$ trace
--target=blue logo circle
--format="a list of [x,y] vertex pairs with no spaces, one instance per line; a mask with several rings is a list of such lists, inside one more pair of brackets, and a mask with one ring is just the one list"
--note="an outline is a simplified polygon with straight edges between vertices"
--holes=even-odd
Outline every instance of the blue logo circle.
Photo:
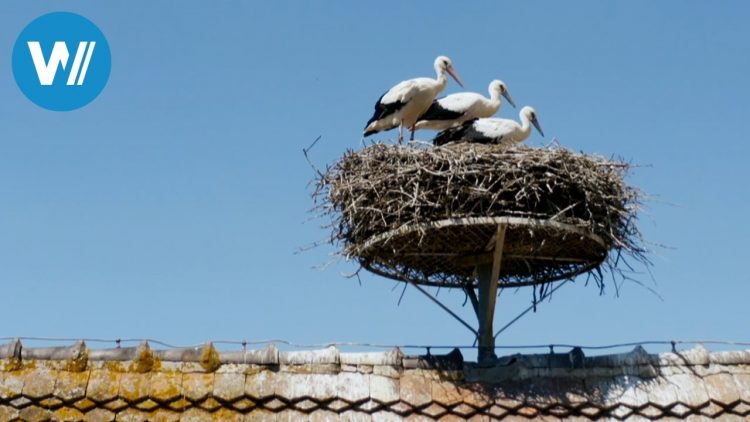
[[111,53],[107,40],[96,25],[82,16],[67,12],[56,12],[44,15],[32,21],[20,34],[14,46],[12,58],[13,73],[17,84],[27,98],[41,107],[55,111],[68,111],[80,108],[88,104],[98,96],[107,84],[111,69]]

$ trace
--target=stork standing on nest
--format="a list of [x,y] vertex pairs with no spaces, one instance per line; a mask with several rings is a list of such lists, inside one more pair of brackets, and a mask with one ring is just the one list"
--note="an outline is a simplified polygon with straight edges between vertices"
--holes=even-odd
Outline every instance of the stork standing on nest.
[[419,119],[416,124],[416,129],[423,129],[444,130],[472,119],[490,117],[496,114],[501,108],[501,95],[515,108],[515,104],[504,82],[500,80],[493,80],[489,85],[488,90],[490,95],[489,99],[480,94],[472,92],[466,92],[453,94],[434,100],[429,108]]
[[414,139],[415,124],[420,116],[428,109],[435,98],[447,85],[446,73],[450,74],[457,83],[464,87],[449,58],[445,56],[438,56],[434,63],[437,79],[425,78],[418,78],[402,81],[383,94],[374,106],[375,110],[373,115],[366,125],[364,131],[364,137],[399,126],[399,142],[403,141],[403,127],[411,129],[411,139]]
[[446,129],[439,133],[433,140],[433,144],[438,146],[453,142],[464,142],[486,144],[496,144],[509,145],[522,142],[530,136],[532,124],[543,137],[544,135],[537,118],[537,113],[531,106],[521,108],[520,115],[521,124],[513,120],[496,118],[481,118],[468,121],[457,127]]

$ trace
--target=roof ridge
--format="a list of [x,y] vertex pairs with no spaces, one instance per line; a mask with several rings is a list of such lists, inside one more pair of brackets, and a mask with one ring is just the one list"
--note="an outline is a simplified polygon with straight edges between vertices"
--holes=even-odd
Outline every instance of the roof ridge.
[[[459,348],[447,354],[406,355],[397,347],[385,352],[344,352],[333,346],[320,349],[287,351],[281,351],[272,343],[261,349],[244,349],[240,351],[218,351],[210,341],[201,346],[163,349],[151,349],[147,340],[135,347],[89,348],[83,340],[68,346],[46,347],[26,347],[18,338],[9,343],[0,345],[0,359],[66,361],[80,359],[92,361],[136,361],[154,358],[164,362],[200,363],[208,370],[214,370],[224,364],[281,365],[301,365],[318,364],[390,366],[408,369],[413,368],[460,369],[465,365],[470,368],[480,368],[487,367],[471,362],[465,362]],[[710,352],[700,344],[691,349],[650,355],[640,344],[629,352],[603,355],[586,356],[580,347],[564,353],[515,354],[502,357],[490,366],[505,367],[511,365],[529,368],[599,368],[649,366],[686,366],[715,364],[730,365],[750,364],[750,350]]]

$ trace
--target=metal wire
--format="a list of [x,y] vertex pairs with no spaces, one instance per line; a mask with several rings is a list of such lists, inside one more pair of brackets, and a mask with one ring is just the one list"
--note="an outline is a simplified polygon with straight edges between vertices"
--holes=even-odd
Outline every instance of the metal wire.
[[511,320],[505,325],[496,332],[493,337],[495,339],[504,331],[515,323],[521,318],[529,312],[536,308],[536,306],[552,295],[556,291],[568,282],[571,279],[566,279],[561,283],[556,286],[550,291],[546,293],[525,310],[517,316]]
[[[415,344],[384,344],[361,342],[334,342],[318,344],[307,344],[297,343],[281,339],[266,339],[262,340],[215,340],[209,342],[213,344],[235,345],[244,347],[250,345],[281,344],[295,348],[304,348],[308,349],[334,347],[359,347],[385,349],[399,348],[404,349],[477,349],[479,346],[469,345],[437,345]],[[706,345],[724,345],[750,347],[750,342],[718,340],[644,340],[639,341],[602,345],[580,345],[563,343],[516,345],[505,345],[495,346],[495,349],[532,349],[567,348],[572,349],[577,348],[585,350],[600,350],[651,345],[664,345],[670,347],[674,344],[689,345],[701,344]],[[145,341],[170,349],[191,348],[201,347],[206,343],[186,346],[176,346],[159,340],[147,338],[113,339],[91,338],[38,337],[30,336],[23,336],[21,337],[0,337],[0,341],[12,341],[16,340],[74,343],[80,341],[88,343],[109,343],[117,345],[124,343],[141,343]]]

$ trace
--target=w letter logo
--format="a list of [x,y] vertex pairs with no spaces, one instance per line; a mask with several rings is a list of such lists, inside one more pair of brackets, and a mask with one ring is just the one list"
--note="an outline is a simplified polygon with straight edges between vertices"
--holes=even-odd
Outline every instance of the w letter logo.
[[111,69],[111,54],[108,42],[101,30],[91,21],[77,14],[65,12],[56,12],[40,16],[25,27],[16,40],[13,51],[12,64],[15,81],[24,95],[34,103],[43,108],[55,111],[71,111],[85,106],[98,97],[107,84]]
[[[61,41],[55,42],[48,62],[45,63],[40,43],[37,41],[29,41],[28,46],[40,84],[48,86],[53,84],[56,73],[59,66],[65,70],[70,56],[65,42]],[[75,58],[67,80],[67,85],[83,85],[95,46],[96,42],[84,42],[79,43]],[[78,80],[76,84],[76,77]]]

